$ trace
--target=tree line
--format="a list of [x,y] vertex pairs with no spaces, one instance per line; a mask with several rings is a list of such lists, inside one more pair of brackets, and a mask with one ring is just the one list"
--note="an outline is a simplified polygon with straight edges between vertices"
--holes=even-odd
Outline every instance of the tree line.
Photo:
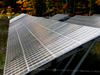
[[32,15],[41,16],[49,16],[47,15],[51,16],[54,15],[58,13],[63,14],[69,14],[70,16],[77,15],[87,15],[85,16],[91,15],[95,13],[96,14],[100,14],[100,10],[99,12],[100,6],[99,7],[100,3],[100,0],[0,0],[0,14],[4,14],[9,15],[17,13],[24,13]]

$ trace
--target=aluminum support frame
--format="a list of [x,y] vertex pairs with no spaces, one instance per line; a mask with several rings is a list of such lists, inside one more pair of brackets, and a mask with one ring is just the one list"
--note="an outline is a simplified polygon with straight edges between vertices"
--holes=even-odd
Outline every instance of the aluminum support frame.
[[65,69],[66,71],[66,69],[70,64],[77,53],[76,51],[76,53],[72,55],[71,59],[69,61],[60,74],[61,75],[63,75],[64,71]]
[[56,67],[55,69],[54,67],[54,72],[55,74],[57,70],[60,65],[61,64],[63,60],[61,61],[60,61]]
[[60,66],[63,61],[64,60],[60,61],[54,69],[53,72],[54,70],[54,74],[52,75],[56,75],[57,70],[59,66]]
[[91,50],[96,43],[98,41],[94,40],[93,41],[90,45],[90,46],[80,61],[74,70],[71,75],[75,75],[81,65]]

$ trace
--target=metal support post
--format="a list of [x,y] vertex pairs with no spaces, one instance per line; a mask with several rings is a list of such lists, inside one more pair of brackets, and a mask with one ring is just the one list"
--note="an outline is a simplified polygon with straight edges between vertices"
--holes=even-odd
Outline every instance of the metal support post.
[[73,55],[67,64],[62,71],[60,75],[63,75],[64,71],[65,69],[66,71],[66,69],[70,64],[73,59],[77,53],[77,52],[74,54]]
[[61,64],[63,60],[61,61],[60,61],[56,67],[55,69],[54,67],[54,75],[55,75],[58,68]]
[[78,64],[74,70],[71,75],[75,75],[75,74],[85,59],[93,47],[97,41],[95,40],[93,40],[93,41],[88,49]]

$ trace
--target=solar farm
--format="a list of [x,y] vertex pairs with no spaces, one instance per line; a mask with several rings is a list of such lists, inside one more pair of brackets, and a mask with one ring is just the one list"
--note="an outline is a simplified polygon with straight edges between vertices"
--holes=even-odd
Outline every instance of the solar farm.
[[[100,29],[99,20],[100,18],[96,16],[95,15],[90,17],[88,16],[81,16],[77,15],[71,18],[64,22],[60,22],[58,19],[56,20],[53,18],[47,19],[40,17],[31,16],[26,14],[22,14],[10,20],[9,27],[8,39],[7,44],[6,60],[4,70],[4,75],[26,75],[31,74],[29,75],[34,75],[43,70],[51,66],[54,61],[57,63],[61,62],[61,61],[70,56],[72,56],[67,65],[68,66],[73,59],[77,52],[78,52],[88,47],[89,47],[87,51],[74,70],[71,75],[75,75],[76,72],[88,54],[96,42],[100,41]],[[65,14],[64,20],[68,15],[66,16]],[[66,65],[64,69],[67,68]],[[64,73],[62,72],[60,75],[61,75]],[[61,18],[62,19],[63,15]],[[85,23],[82,22],[84,21]],[[42,70],[37,70],[40,69]]]

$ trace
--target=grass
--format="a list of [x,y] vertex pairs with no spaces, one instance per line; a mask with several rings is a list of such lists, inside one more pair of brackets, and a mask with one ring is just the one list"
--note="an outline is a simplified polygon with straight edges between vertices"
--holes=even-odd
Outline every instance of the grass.
[[[99,42],[97,43],[96,43],[86,58],[80,67],[79,70],[84,70],[93,71],[97,70],[95,71],[100,71],[100,42]],[[74,60],[72,61],[71,66],[74,66],[68,69],[74,70],[73,69],[75,68],[75,64],[76,66],[80,60],[85,53],[88,48],[86,49],[81,51],[76,54],[78,55],[76,55]],[[100,74],[100,73],[99,72],[99,74]]]
[[[8,24],[7,25],[2,25],[0,24],[0,75],[2,75],[3,74],[3,70],[4,70],[5,58],[6,56],[7,37],[8,37]],[[4,19],[8,17],[5,14],[0,14],[0,18],[3,18]],[[15,17],[21,14],[21,13],[16,13],[16,14],[12,15],[12,18]],[[15,58],[11,60],[14,60]],[[2,21],[2,20],[1,21]],[[4,21],[5,22],[5,21]],[[1,23],[1,22],[0,22]],[[20,54],[21,55],[21,54]],[[18,56],[17,57],[18,57]]]
[[[7,36],[8,36],[8,23],[6,25],[2,25],[2,23],[0,22],[0,75],[2,75],[3,74],[3,70],[4,70],[5,58],[6,57],[6,46],[7,44],[6,44],[7,43]],[[6,21],[4,20],[5,23]],[[2,21],[2,20],[1,20]]]
[[[6,49],[7,43],[8,31],[8,27],[9,25],[8,24],[4,25],[1,25],[2,23],[0,21],[0,74],[1,75],[3,74],[4,67],[6,54]],[[3,18],[4,19],[8,17],[4,14],[0,14],[0,18]],[[17,13],[13,15],[12,14],[12,18],[17,16],[21,14],[22,13]],[[16,58],[19,56],[17,56],[10,61],[12,61]],[[1,21],[2,21],[2,20],[1,19]],[[5,22],[5,21],[4,20],[4,22]],[[21,54],[20,53],[20,55],[21,55]]]

